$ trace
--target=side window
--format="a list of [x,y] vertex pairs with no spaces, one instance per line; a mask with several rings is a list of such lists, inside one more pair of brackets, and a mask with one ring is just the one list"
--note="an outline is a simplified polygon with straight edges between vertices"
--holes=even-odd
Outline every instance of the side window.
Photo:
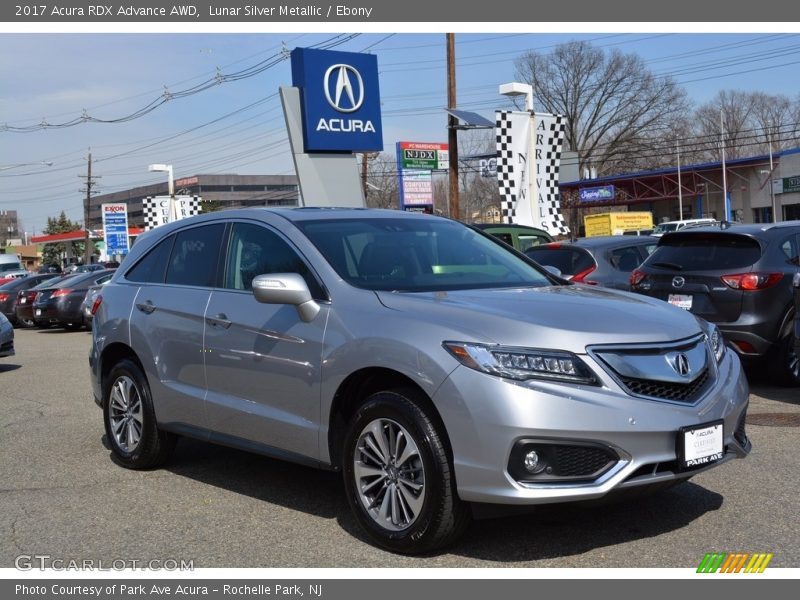
[[632,271],[638,267],[641,263],[642,259],[636,247],[626,247],[612,250],[610,253],[610,262],[618,271],[628,272]]
[[518,238],[520,246],[520,251],[523,252],[532,247],[537,246],[548,242],[543,236],[529,235],[524,235],[520,234]]
[[513,242],[512,235],[509,233],[493,233],[494,236],[502,241],[507,244],[513,247]]
[[235,223],[231,234],[226,263],[224,288],[238,290],[252,290],[252,281],[257,275],[273,273],[298,273],[305,279],[313,297],[320,299],[325,297],[324,292],[306,264],[292,247],[278,235],[262,226],[246,223]]
[[800,235],[793,235],[786,239],[781,245],[781,249],[786,256],[788,260],[796,265],[800,264],[800,259],[798,259],[798,254],[800,254],[800,248],[797,247],[800,243]]
[[218,258],[224,230],[224,224],[218,223],[188,229],[177,233],[167,269],[166,283],[203,287],[210,287],[214,285],[217,269]]
[[128,281],[140,283],[163,283],[164,281],[166,268],[173,242],[175,236],[170,236],[160,242],[152,249],[125,274],[125,277]]

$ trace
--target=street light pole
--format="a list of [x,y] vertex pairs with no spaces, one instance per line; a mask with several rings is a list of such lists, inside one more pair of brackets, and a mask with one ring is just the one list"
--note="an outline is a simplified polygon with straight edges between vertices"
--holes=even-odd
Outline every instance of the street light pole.
[[175,195],[174,185],[173,166],[170,164],[152,164],[148,166],[148,170],[152,172],[168,172],[168,184],[169,204],[168,211],[169,213],[168,222],[172,222],[177,220],[177,209]]
[[680,154],[679,141],[676,140],[677,161],[678,167],[678,189],[679,209],[679,213],[678,220],[683,220],[682,198],[681,171],[681,165]]
[[537,227],[541,226],[540,217],[536,192],[535,163],[535,138],[533,112],[533,86],[517,82],[513,82],[500,85],[498,91],[500,95],[504,95],[512,98],[523,95],[525,96],[525,100],[526,110],[529,114],[528,129],[528,142],[526,166],[527,172],[526,177],[527,181],[530,216],[532,221]]
[[54,163],[50,161],[38,161],[40,162],[20,163],[8,165],[0,165],[0,171],[3,171],[22,167],[31,166],[53,166]]
[[774,170],[772,144],[772,130],[771,126],[768,130],[768,141],[769,153],[770,169],[769,182],[771,198],[772,214],[772,222],[775,223],[779,222],[777,211],[776,201],[773,183],[772,181]]

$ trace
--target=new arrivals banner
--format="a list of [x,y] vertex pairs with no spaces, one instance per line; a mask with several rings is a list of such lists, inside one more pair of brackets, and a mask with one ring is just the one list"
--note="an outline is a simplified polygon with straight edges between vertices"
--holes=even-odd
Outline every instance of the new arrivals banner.
[[[567,235],[569,231],[561,214],[558,190],[558,175],[565,128],[564,116],[551,114],[508,111],[496,111],[497,176],[501,198],[501,210],[503,222],[532,226],[544,229],[552,235]],[[529,160],[531,151],[535,155]]]
[[530,126],[531,114],[527,112],[496,111],[497,178],[501,197],[501,215],[504,223],[513,223],[525,225],[538,226],[538,222],[533,212],[530,200],[530,189],[528,161],[531,146],[530,141]]

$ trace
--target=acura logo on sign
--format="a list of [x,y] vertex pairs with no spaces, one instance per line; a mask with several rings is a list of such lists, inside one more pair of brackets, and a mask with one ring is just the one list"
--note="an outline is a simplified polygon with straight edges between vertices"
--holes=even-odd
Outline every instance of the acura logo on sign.
[[676,288],[680,288],[684,286],[685,281],[684,277],[679,276],[675,276],[672,281],[672,285]]
[[350,65],[342,64],[335,64],[328,68],[324,76],[324,91],[327,101],[335,110],[345,113],[351,113],[357,111],[364,102],[364,84],[359,71]]
[[691,371],[688,358],[685,353],[678,353],[675,357],[672,365],[676,372],[683,377],[687,377]]

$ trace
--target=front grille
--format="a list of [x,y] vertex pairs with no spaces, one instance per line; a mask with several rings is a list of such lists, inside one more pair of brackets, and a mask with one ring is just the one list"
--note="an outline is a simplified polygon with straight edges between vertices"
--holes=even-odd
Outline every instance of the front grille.
[[691,403],[698,399],[709,378],[709,370],[707,367],[696,379],[688,383],[677,383],[661,381],[640,379],[625,377],[619,378],[630,394],[678,402]]
[[591,475],[601,470],[617,458],[604,448],[576,446],[554,445],[552,456],[552,475],[564,477],[583,477]]

